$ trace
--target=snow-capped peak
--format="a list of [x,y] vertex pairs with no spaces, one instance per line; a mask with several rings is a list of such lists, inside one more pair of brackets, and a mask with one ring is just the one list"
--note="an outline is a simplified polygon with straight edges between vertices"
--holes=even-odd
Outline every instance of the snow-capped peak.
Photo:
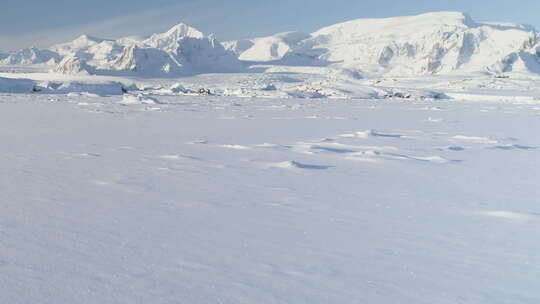
[[167,31],[168,32],[153,35],[149,38],[142,42],[150,47],[156,48],[164,50],[171,50],[177,47],[177,42],[182,39],[187,38],[203,39],[205,36],[203,33],[192,27],[183,23],[179,23],[181,24],[176,25]]
[[50,50],[54,51],[64,57],[67,56],[72,56],[91,47],[108,40],[99,38],[84,34],[69,42],[65,43],[58,44],[51,47]]
[[227,72],[239,69],[240,63],[233,53],[226,50],[212,35],[207,37],[201,32],[196,29],[185,24],[178,24],[166,32],[153,35],[146,39],[141,39],[133,36],[116,40],[103,40],[84,35],[69,43],[54,47],[56,51],[71,59],[65,61],[55,71],[62,73],[75,73],[86,72],[110,74],[121,74],[125,73],[149,76],[154,76],[186,74],[195,74],[203,72]]

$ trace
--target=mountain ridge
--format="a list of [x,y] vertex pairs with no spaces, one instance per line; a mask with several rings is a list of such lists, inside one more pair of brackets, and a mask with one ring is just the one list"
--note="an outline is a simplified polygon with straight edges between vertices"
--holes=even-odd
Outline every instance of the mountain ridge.
[[126,37],[113,40],[83,35],[70,42],[59,44],[43,50],[32,48],[21,50],[1,60],[2,64],[46,64],[57,65],[53,71],[63,73],[113,74],[156,76],[187,75],[203,73],[240,72],[245,65],[270,64],[300,66],[324,66],[353,71],[366,75],[396,75],[405,76],[479,72],[495,74],[516,72],[540,74],[540,32],[528,25],[498,22],[478,22],[466,13],[456,12],[433,12],[418,15],[386,18],[356,19],[324,27],[311,33],[287,32],[265,37],[232,41],[221,43],[212,35],[207,36],[195,28],[183,23],[174,26],[166,32],[154,34],[145,38]]

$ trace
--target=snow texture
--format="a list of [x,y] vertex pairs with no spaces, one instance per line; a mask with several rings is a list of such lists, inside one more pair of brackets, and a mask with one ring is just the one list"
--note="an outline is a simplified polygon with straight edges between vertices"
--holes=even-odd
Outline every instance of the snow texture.
[[0,303],[18,304],[35,303],[248,303],[454,303],[477,304],[540,303],[539,205],[540,127],[539,47],[537,30],[521,25],[477,22],[463,13],[442,12],[408,17],[354,20],[307,34],[291,32],[268,37],[223,43],[182,23],[163,34],[109,40],[86,36],[43,50],[30,49],[8,55],[0,65],[0,232]]
[[89,94],[48,95],[0,94],[1,165],[0,218],[0,303],[336,303],[539,303],[540,297],[536,282],[540,274],[540,246],[537,241],[540,228],[538,175],[540,141],[535,131],[540,113],[538,105],[507,104],[499,101],[467,102],[432,100],[357,100],[253,99],[213,96],[155,96],[151,99],[141,95],[99,97]]

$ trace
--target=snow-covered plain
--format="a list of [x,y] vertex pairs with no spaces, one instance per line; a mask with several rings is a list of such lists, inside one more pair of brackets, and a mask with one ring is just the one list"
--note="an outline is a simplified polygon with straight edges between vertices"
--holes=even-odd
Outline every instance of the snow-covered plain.
[[510,24],[480,23],[461,13],[437,13],[411,17],[351,21],[308,34],[290,32],[262,38],[223,43],[184,24],[150,37],[109,40],[87,36],[44,50],[31,48],[0,56],[0,189],[0,303],[382,303],[539,303],[540,251],[540,210],[539,206],[540,124],[540,34],[530,27]]
[[159,103],[125,103],[125,98],[76,95],[15,95],[0,95],[1,165],[0,270],[0,303],[538,303],[540,266],[539,151],[540,106],[487,102],[374,100],[278,99],[215,97],[161,97]]

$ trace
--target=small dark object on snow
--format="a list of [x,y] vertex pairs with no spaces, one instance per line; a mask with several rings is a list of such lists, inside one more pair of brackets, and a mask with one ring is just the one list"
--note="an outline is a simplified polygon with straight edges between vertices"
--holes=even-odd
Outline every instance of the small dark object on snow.
[[400,98],[407,99],[412,98],[412,95],[408,93],[394,92],[396,93],[392,93],[385,95],[385,98]]
[[200,88],[198,91],[199,94],[202,95],[210,95],[211,93],[210,89],[208,89]]

